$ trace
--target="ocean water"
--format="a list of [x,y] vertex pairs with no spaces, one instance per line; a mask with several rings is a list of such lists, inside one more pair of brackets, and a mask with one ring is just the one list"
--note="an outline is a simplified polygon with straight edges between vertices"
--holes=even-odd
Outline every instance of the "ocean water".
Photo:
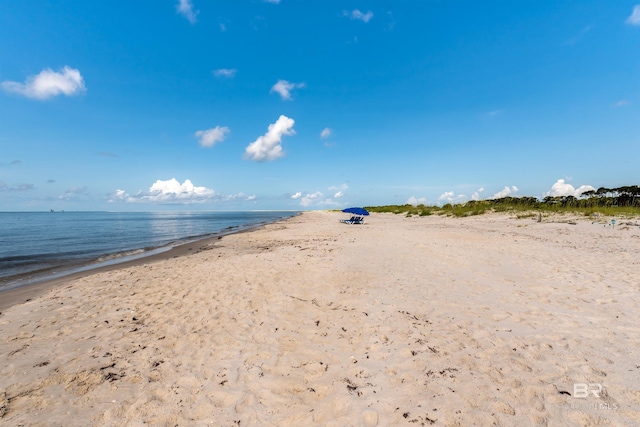
[[173,245],[200,238],[237,231],[293,216],[298,212],[282,211],[260,211],[220,212],[203,211],[199,212],[0,212],[0,290],[13,288],[54,276],[86,268],[147,255],[169,249]]

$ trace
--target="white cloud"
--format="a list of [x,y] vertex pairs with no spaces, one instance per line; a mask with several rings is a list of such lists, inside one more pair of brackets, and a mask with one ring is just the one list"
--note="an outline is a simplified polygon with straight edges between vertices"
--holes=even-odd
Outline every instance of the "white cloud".
[[40,99],[44,100],[54,96],[60,95],[73,96],[84,92],[86,89],[83,78],[78,70],[66,66],[58,72],[46,68],[37,75],[28,77],[24,84],[11,81],[2,82],[2,87],[5,91],[19,94],[31,98]]
[[300,200],[300,205],[304,207],[317,206],[322,206],[320,205],[329,206],[338,206],[341,204],[331,198],[324,198],[324,194],[319,191],[315,191],[317,192],[305,194]]
[[310,194],[306,194],[301,200],[300,204],[303,206],[307,206],[311,205],[315,201],[323,197],[323,193],[318,191],[315,192]]
[[367,23],[373,18],[373,14],[370,10],[366,13],[362,13],[359,9],[355,9],[351,12],[347,11],[343,11],[343,16],[348,16],[350,19],[355,20],[360,20],[366,23]]
[[138,202],[147,203],[174,204],[180,204],[201,203],[218,199],[224,199],[224,196],[219,196],[214,190],[200,186],[195,186],[188,178],[182,184],[174,178],[168,180],[157,180],[149,189],[147,193],[140,191],[134,195],[129,194],[124,190],[118,189],[109,197],[109,202],[121,202],[134,203]]
[[227,127],[215,126],[217,127],[205,130],[200,130],[195,132],[195,137],[199,139],[200,145],[204,147],[212,147],[215,143],[220,142],[224,140],[226,134],[230,133],[230,129]]
[[477,191],[472,194],[471,199],[476,201],[479,200],[480,200],[480,193],[484,191],[484,188],[482,187],[477,190]]
[[518,188],[515,186],[510,186],[512,187],[505,186],[504,189],[496,193],[492,196],[492,199],[497,199],[509,196],[510,195],[518,192]]
[[109,202],[117,202],[121,201],[123,202],[130,201],[134,201],[126,192],[125,190],[118,189],[109,197]]
[[633,10],[631,15],[626,21],[627,24],[633,25],[640,26],[640,5],[636,5]]
[[333,196],[333,198],[324,196],[323,192],[319,191],[314,192],[310,193],[297,192],[289,197],[295,200],[299,200],[299,204],[304,207],[319,206],[339,206],[342,204],[333,199],[335,199],[343,196],[338,193],[343,193],[340,191]]
[[217,69],[213,71],[214,76],[219,77],[232,78],[236,75],[238,70],[234,68],[233,69],[221,68],[222,69]]
[[613,104],[613,107],[624,107],[629,105],[630,103],[628,100],[622,99]]
[[174,178],[165,181],[161,180],[158,180],[149,188],[148,200],[161,202],[185,200],[196,200],[209,199],[215,195],[215,191],[205,187],[199,186],[195,186],[188,178],[181,184]]
[[334,194],[333,198],[338,198],[342,197],[346,194],[345,191],[349,188],[348,184],[345,183],[338,186],[332,186],[328,187],[328,190],[333,191],[337,191]]
[[405,203],[411,205],[416,206],[421,204],[426,205],[427,203],[427,199],[423,197],[417,198],[412,195],[413,196],[409,197]]
[[275,4],[279,4],[281,0],[263,0],[263,2],[268,3]]
[[295,135],[293,127],[296,121],[283,115],[281,115],[275,123],[269,125],[267,133],[246,147],[245,151],[248,159],[260,162],[263,161],[271,161],[284,156],[281,145],[282,137],[286,135]]
[[320,137],[324,139],[330,137],[332,133],[332,130],[329,128],[327,127],[323,129],[320,134]]
[[582,185],[576,189],[570,184],[566,183],[564,179],[558,179],[552,186],[550,190],[543,195],[548,196],[573,196],[578,197],[583,193],[587,191],[595,190],[595,188],[589,185]]
[[193,11],[193,5],[191,0],[179,0],[176,8],[177,12],[185,17],[191,24],[195,24],[197,15],[200,11]]
[[302,206],[321,205],[339,205],[339,203],[332,199],[338,199],[345,196],[345,192],[349,187],[346,183],[341,185],[333,185],[327,189],[330,191],[335,191],[332,198],[324,198],[324,193],[317,191],[313,193],[308,193],[303,196],[303,192],[299,191],[290,197],[295,200],[300,199],[300,203]]
[[302,83],[292,83],[285,80],[278,80],[278,82],[271,87],[270,93],[276,92],[280,95],[283,100],[292,100],[291,90],[298,88],[304,88],[306,84]]
[[218,195],[216,196],[216,200],[225,201],[242,200],[251,201],[256,199],[256,195],[247,195],[241,192],[240,193],[229,195]]
[[455,203],[461,203],[466,201],[468,197],[462,194],[455,195],[454,191],[450,191],[444,193],[440,195],[438,199],[440,202]]

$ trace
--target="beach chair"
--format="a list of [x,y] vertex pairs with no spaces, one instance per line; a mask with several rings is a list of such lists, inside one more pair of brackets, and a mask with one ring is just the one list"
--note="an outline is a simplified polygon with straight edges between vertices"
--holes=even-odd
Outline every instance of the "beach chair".
[[365,222],[365,221],[364,217],[355,216],[351,223],[352,224],[364,224]]

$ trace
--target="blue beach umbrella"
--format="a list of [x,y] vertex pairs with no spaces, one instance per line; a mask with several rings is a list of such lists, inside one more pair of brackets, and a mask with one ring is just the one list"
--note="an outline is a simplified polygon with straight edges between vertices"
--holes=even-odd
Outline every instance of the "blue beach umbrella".
[[369,212],[366,210],[362,208],[356,207],[350,207],[352,208],[347,208],[342,210],[342,212],[356,215],[360,215],[364,216],[369,215]]

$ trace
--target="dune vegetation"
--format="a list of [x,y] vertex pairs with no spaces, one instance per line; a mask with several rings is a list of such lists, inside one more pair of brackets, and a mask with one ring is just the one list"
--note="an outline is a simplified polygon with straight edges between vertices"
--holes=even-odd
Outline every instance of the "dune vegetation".
[[513,212],[523,216],[533,216],[538,214],[557,213],[567,213],[580,214],[586,216],[596,215],[634,217],[640,216],[640,187],[636,185],[614,188],[602,188],[582,193],[579,197],[571,196],[548,196],[541,199],[534,197],[508,197],[485,200],[473,200],[457,204],[445,204],[441,206],[412,205],[408,204],[402,205],[370,206],[364,207],[371,212],[388,212],[410,216],[445,215],[459,217],[478,215],[490,212]]

